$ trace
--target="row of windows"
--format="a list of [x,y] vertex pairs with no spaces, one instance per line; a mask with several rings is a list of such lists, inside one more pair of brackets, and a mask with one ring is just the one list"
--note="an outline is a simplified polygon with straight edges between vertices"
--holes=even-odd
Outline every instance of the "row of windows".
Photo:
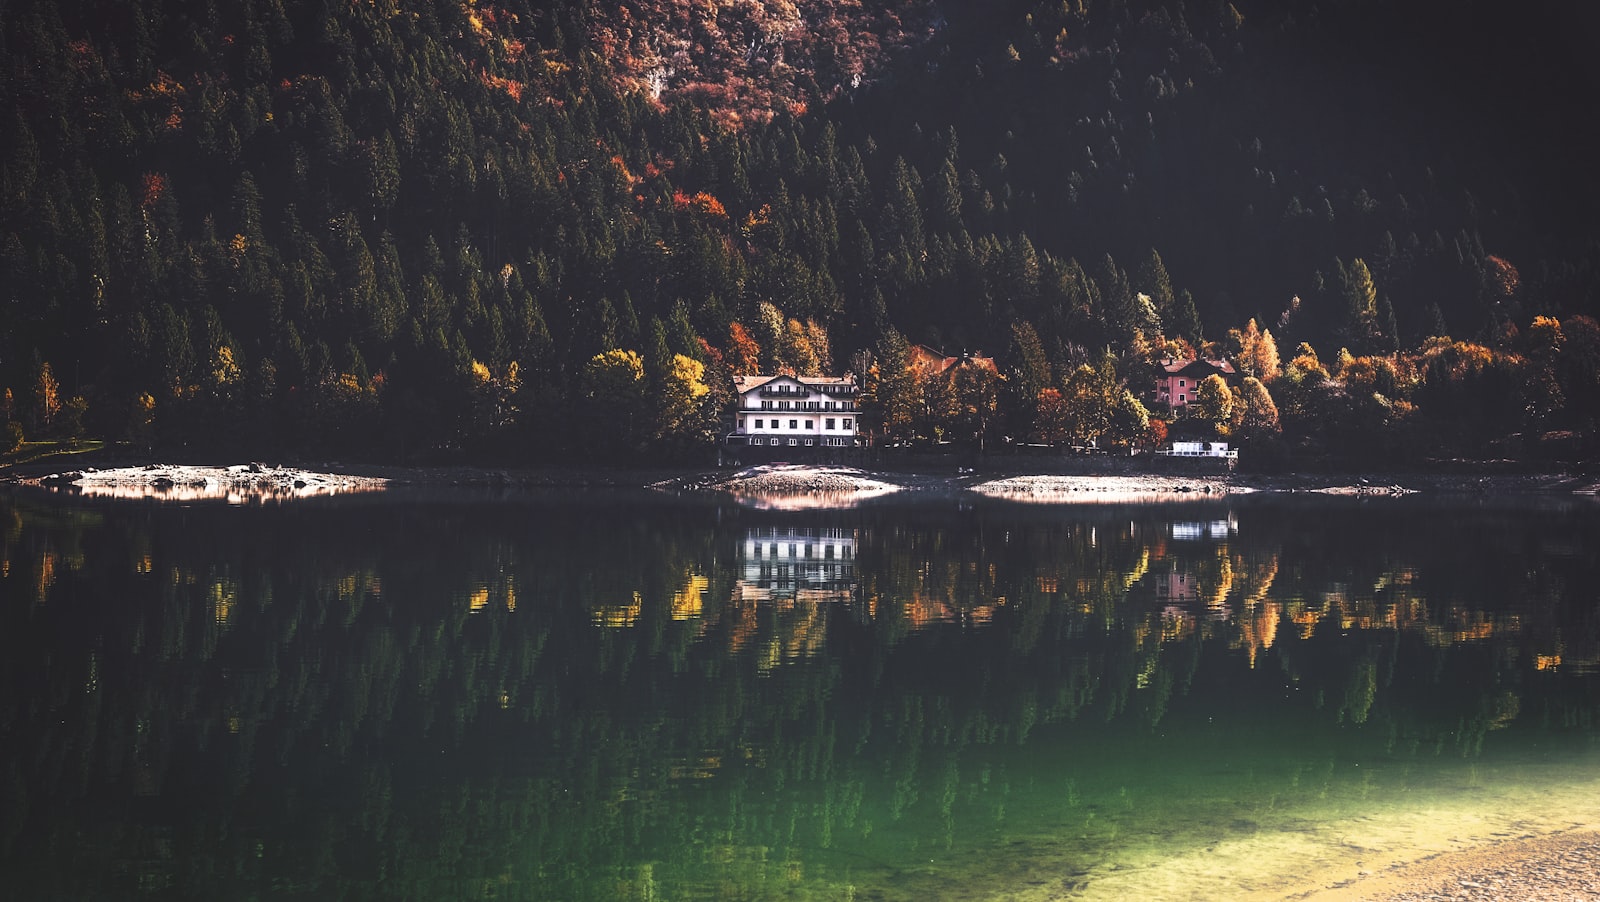
[[790,447],[812,447],[818,444],[824,447],[846,447],[850,444],[847,438],[828,437],[817,439],[809,438],[799,439],[791,437],[786,439],[775,437],[764,441],[762,437],[757,436],[749,439],[749,445],[754,446],[760,446],[765,444],[775,448],[786,444]]
[[800,402],[778,401],[762,400],[761,405],[761,410],[856,410],[856,404],[850,401]]
[[[825,418],[824,429],[829,431],[836,430],[836,418]],[[851,430],[852,418],[843,418],[837,429]],[[764,425],[767,421],[762,418],[755,418],[754,423],[754,429],[768,428]],[[814,419],[805,419],[805,428],[813,431],[816,427]],[[789,419],[788,424],[789,429],[799,429],[798,419]],[[777,429],[782,427],[780,419],[771,419],[770,428]],[[743,429],[746,421],[741,417],[740,425]]]
[[[781,558],[813,558],[817,546],[811,543],[764,543],[757,542],[749,546],[751,557],[758,560],[764,558],[774,559]],[[820,551],[815,555],[825,559],[834,559],[836,554],[836,546],[832,544],[820,545]],[[853,546],[846,545],[839,548],[839,555],[845,558],[853,557]]]

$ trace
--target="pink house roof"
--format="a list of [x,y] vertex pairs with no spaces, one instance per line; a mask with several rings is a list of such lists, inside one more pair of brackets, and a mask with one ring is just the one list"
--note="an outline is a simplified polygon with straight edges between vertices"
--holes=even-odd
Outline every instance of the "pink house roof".
[[1161,368],[1166,376],[1183,376],[1201,379],[1213,374],[1219,374],[1229,378],[1238,374],[1229,360],[1168,360],[1162,362]]

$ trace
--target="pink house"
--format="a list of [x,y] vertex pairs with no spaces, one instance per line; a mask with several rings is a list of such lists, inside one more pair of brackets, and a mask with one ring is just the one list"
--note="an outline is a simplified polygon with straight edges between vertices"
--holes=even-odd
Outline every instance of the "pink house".
[[1156,400],[1176,410],[1196,400],[1199,384],[1212,374],[1221,375],[1230,386],[1239,383],[1239,375],[1230,362],[1223,360],[1169,360],[1163,361],[1157,374],[1157,385]]

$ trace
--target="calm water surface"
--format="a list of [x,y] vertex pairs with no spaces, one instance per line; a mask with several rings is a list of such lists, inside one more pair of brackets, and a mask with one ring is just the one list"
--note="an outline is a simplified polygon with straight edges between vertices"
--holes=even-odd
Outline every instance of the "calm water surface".
[[881,503],[844,511],[781,512],[632,495],[439,500],[422,495],[251,505],[109,502],[19,494],[0,497],[0,867],[14,899],[978,899],[1271,897],[1487,838],[1600,823],[1600,516],[1593,504],[1526,508],[1420,502],[1254,499],[1158,506],[1034,507],[994,502]]

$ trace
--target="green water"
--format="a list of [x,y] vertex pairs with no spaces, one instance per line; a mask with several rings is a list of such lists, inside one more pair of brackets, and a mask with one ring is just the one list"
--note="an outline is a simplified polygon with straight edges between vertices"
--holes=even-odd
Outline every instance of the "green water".
[[978,899],[1278,897],[1483,840],[1600,823],[1600,511],[1594,506],[1250,498],[1163,506],[1038,507],[954,499],[795,514],[631,494],[445,499],[419,494],[265,505],[108,503],[28,494],[0,497],[0,865],[11,899]]

